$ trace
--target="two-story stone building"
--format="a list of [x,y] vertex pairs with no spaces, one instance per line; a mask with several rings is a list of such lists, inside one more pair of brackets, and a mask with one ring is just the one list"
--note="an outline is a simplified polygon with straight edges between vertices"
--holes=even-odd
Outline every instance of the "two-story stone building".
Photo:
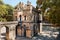
[[14,21],[18,21],[20,24],[16,26],[18,26],[16,30],[17,31],[16,34],[22,36],[30,37],[37,34],[39,29],[41,28],[38,29],[37,24],[38,23],[35,23],[37,19],[37,17],[36,12],[32,9],[34,9],[36,8],[32,6],[31,3],[32,2],[27,1],[27,4],[25,4],[22,2],[21,2],[16,6],[15,6],[13,14]]

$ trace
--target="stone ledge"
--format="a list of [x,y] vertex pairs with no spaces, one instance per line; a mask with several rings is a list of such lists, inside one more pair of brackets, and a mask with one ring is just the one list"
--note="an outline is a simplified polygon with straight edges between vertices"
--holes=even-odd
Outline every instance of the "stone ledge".
[[18,24],[18,21],[12,21],[10,22],[0,22],[0,25],[7,25],[14,24]]

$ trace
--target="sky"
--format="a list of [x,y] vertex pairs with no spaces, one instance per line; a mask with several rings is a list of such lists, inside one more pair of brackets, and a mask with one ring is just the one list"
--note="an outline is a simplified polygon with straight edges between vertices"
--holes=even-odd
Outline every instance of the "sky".
[[[9,4],[13,6],[14,7],[20,2],[22,2],[26,4],[27,2],[27,0],[4,0],[2,1],[6,4]],[[36,0],[29,0],[34,7],[36,6]]]

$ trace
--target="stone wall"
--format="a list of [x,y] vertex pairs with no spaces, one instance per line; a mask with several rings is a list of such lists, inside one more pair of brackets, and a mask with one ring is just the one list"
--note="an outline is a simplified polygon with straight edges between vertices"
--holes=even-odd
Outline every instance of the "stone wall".
[[[0,22],[0,40],[4,40],[2,39],[1,30],[2,27],[6,27],[6,30],[5,31],[6,31],[6,34],[5,35],[6,35],[6,40],[15,40],[16,35],[15,35],[15,28],[16,28],[16,26],[18,23],[17,21],[13,21],[13,22]],[[4,39],[5,40],[5,39]]]

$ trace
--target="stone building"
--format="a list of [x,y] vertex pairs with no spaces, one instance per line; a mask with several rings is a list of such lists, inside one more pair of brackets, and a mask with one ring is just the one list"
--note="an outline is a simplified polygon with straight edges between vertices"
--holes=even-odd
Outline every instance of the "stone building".
[[[16,31],[18,32],[15,33],[21,36],[25,36],[30,37],[38,33],[38,30],[37,23],[35,23],[37,19],[37,17],[35,16],[37,16],[35,11],[32,9],[36,9],[31,5],[31,2],[27,1],[27,4],[25,4],[21,2],[14,8],[13,17],[14,17],[14,21],[18,21],[20,24],[16,26],[18,26]],[[19,31],[17,31],[17,30],[18,30]]]
[[[32,12],[33,5],[32,7],[31,2],[27,1],[27,4],[25,4],[22,2],[21,2],[15,7],[13,15],[14,16],[14,20],[20,21],[20,15],[22,19],[21,20],[23,21],[28,20],[26,21],[31,21],[29,20],[33,17]],[[31,16],[31,17],[30,18],[30,16]]]

